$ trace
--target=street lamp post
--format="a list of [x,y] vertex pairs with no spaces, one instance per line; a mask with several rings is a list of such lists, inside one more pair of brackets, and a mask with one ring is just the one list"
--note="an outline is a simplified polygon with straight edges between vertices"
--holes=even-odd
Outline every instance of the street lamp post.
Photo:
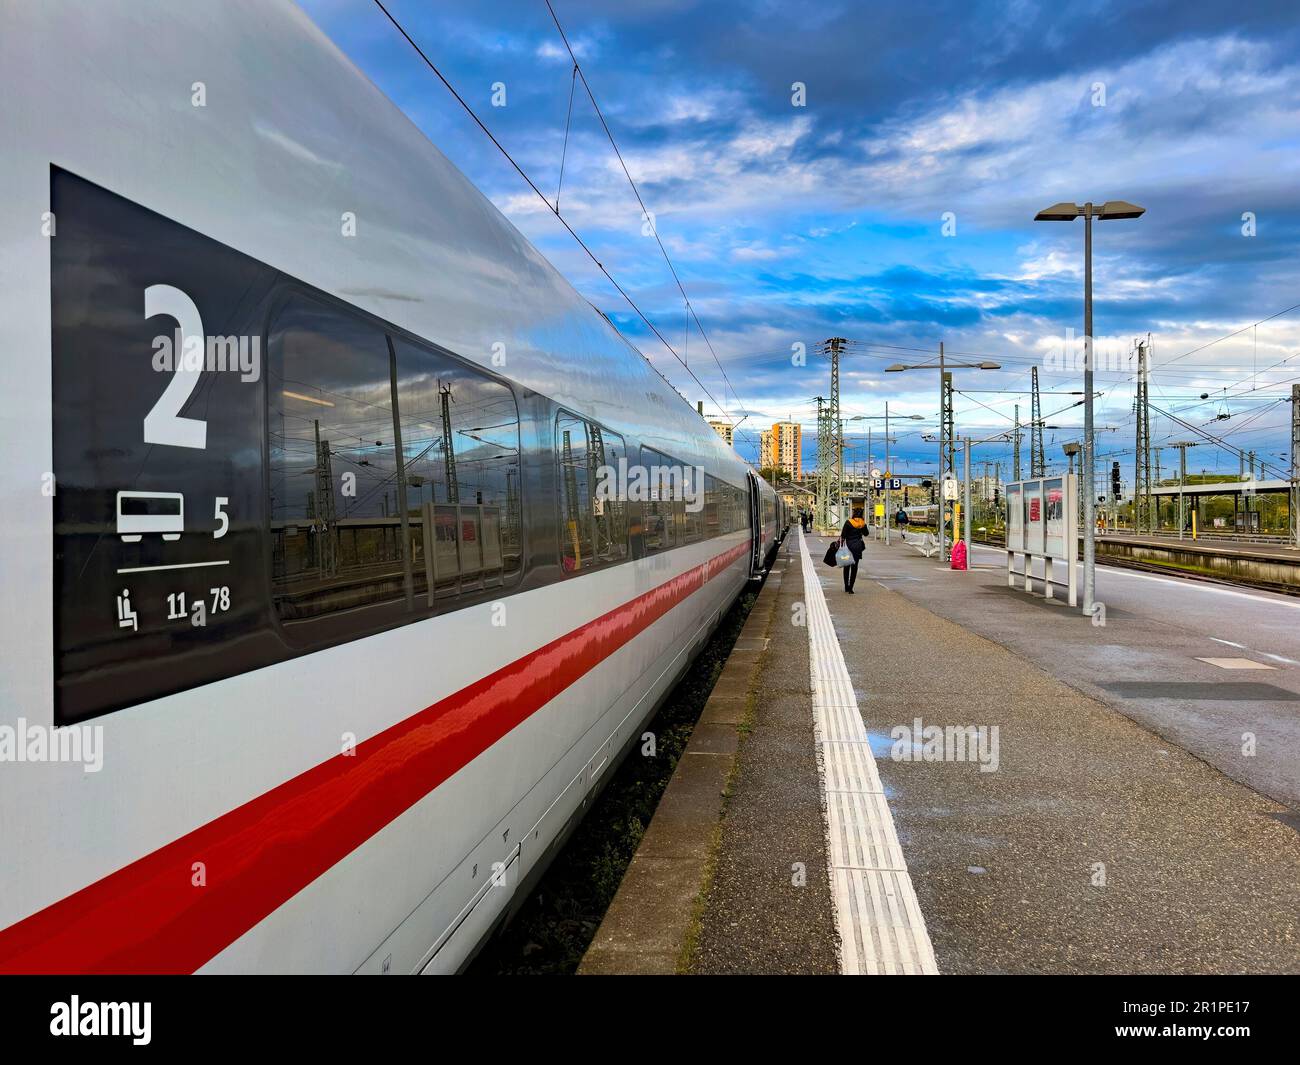
[[[939,345],[939,432],[938,437],[939,459],[938,463],[939,505],[936,515],[936,521],[939,544],[939,556],[941,563],[948,560],[947,533],[947,526],[944,517],[944,504],[945,466],[948,444],[946,436],[948,427],[946,412],[947,403],[944,342],[940,340]],[[892,370],[896,367],[892,366],[888,370]]]
[[885,425],[885,448],[886,452],[884,473],[886,478],[884,486],[885,494],[884,541],[887,548],[890,544],[891,496],[890,483],[892,476],[892,471],[890,463],[889,405],[886,400],[884,417]]
[[971,481],[971,453],[972,441],[968,436],[965,441],[963,470],[964,478],[963,536],[966,547],[968,572],[973,568],[972,521],[971,508],[972,504]]
[[1103,220],[1140,217],[1146,209],[1124,201],[1107,201],[1099,206],[1089,202],[1082,205],[1066,202],[1056,204],[1039,212],[1034,221],[1070,221],[1083,216],[1085,223],[1084,336],[1084,441],[1081,459],[1083,479],[1082,492],[1083,498],[1084,551],[1083,614],[1090,616],[1095,612],[1095,513],[1093,367],[1092,218]]
[[[987,360],[978,362],[953,362],[945,359],[944,344],[940,341],[938,362],[911,364],[896,363],[886,367],[886,372],[899,372],[910,370],[939,368],[940,398],[939,413],[940,421],[938,479],[941,492],[945,477],[946,449],[947,444],[946,435],[947,429],[944,416],[945,400],[945,379],[947,370],[951,368],[965,368],[989,370],[1002,369],[999,363]],[[948,555],[946,525],[943,519],[943,500],[940,498],[940,509],[938,525],[940,561],[947,561]]]

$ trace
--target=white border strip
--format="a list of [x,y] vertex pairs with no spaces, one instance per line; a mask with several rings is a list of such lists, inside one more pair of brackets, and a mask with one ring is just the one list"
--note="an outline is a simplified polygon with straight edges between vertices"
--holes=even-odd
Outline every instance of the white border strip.
[[815,735],[826,822],[828,867],[835,923],[840,942],[840,971],[844,974],[938,974],[931,943],[907,868],[826,600],[804,536],[800,533]]

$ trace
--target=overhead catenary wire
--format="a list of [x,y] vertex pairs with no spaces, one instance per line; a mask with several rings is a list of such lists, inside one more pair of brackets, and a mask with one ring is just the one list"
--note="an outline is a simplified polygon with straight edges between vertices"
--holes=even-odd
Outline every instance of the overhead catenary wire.
[[614,277],[598,258],[581,236],[549,200],[539,187],[492,132],[444,74],[387,8],[382,0],[372,0],[421,59],[435,75],[530,188],[537,195],[614,288],[669,352],[673,355],[712,403],[725,414],[725,409],[698,378],[659,329],[650,319],[627,291]]
[[563,182],[565,166],[567,155],[567,149],[572,122],[573,105],[578,69],[576,62],[573,67],[563,143],[554,211],[558,214],[560,210],[560,198]]
[[[725,386],[730,389],[737,405],[743,405],[738,393],[732,385],[692,304],[676,269],[659,235],[657,224],[650,222],[652,216],[630,171],[564,29],[550,0],[544,1],[563,43],[571,58],[577,77],[581,80],[588,97],[642,211],[642,216],[649,224],[650,233],[654,238],[684,301],[687,311],[699,330],[723,378]],[[720,408],[726,417],[726,408]]]

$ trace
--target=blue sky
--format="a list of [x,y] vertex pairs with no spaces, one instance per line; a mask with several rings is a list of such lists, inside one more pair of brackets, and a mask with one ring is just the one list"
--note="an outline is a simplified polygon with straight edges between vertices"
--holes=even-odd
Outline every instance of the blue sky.
[[[1117,458],[1132,483],[1134,338],[1153,335],[1152,403],[1283,466],[1289,446],[1290,384],[1300,380],[1300,308],[1253,326],[1300,301],[1300,8],[1293,3],[1185,2],[787,4],[766,0],[552,0],[727,378],[710,355],[652,238],[643,236],[641,210],[579,82],[564,167],[561,212],[694,370],[701,386],[644,326],[370,0],[302,0],[302,6],[342,48],[594,303],[606,311],[686,397],[739,421],[738,450],[754,459],[759,429],[782,417],[805,422],[805,463],[814,461],[814,396],[828,393],[828,366],[814,352],[832,334],[857,340],[841,371],[844,415],[922,414],[895,433],[902,472],[933,470],[937,372],[883,373],[890,363],[925,361],[938,346],[1000,361],[1003,371],[957,371],[957,430],[979,438],[1007,430],[1016,402],[1027,419],[1030,369],[1039,366],[1050,462],[1078,432],[1080,374],[1053,370],[1066,338],[1082,331],[1082,224],[1034,224],[1035,211],[1059,200],[1126,199],[1148,208],[1143,219],[1097,223],[1094,250],[1098,384],[1099,463]],[[553,197],[559,177],[573,67],[543,0],[472,2],[393,0],[387,5],[540,187]],[[1189,452],[1188,467],[1237,471],[1237,458],[1209,445]],[[865,420],[850,426],[848,460],[866,464]],[[975,453],[1009,473],[1010,444],[991,444]],[[1152,425],[1155,443],[1189,436],[1162,416]],[[806,345],[807,365],[791,365],[794,344]],[[493,106],[493,83],[505,84],[505,106]]]

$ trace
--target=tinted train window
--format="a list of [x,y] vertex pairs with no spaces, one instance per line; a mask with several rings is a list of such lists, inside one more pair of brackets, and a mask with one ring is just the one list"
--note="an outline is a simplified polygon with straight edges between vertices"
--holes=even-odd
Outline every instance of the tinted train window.
[[678,475],[684,478],[688,472],[693,481],[689,488],[692,493],[699,493],[699,498],[693,497],[693,504],[688,507],[685,499],[686,487],[684,483],[675,504],[678,522],[683,531],[682,541],[690,544],[706,538],[704,505],[706,489],[706,485],[693,483],[697,476],[697,471],[677,462],[678,469],[684,471]]
[[601,561],[621,561],[628,556],[628,503],[613,474],[620,469],[620,459],[628,459],[625,444],[621,436],[593,423],[588,423],[589,457],[594,471],[604,470],[607,489],[593,504],[596,556]]
[[626,559],[628,552],[627,497],[616,477],[620,458],[626,458],[625,443],[618,434],[567,413],[561,413],[556,420],[556,449],[560,488],[560,558],[565,573]]
[[720,535],[724,530],[722,522],[720,489],[720,483],[711,475],[705,475],[705,486],[704,509],[703,513],[706,539]]
[[428,604],[465,592],[504,585],[521,570],[522,524],[518,409],[511,389],[461,363],[398,338],[395,347],[408,531],[415,573],[415,592]]
[[747,494],[744,490],[727,484],[726,488],[730,498],[731,518],[727,531],[738,531],[748,529],[748,523],[749,519]]
[[271,332],[268,374],[270,518],[273,602],[286,627],[363,606],[405,601],[405,568],[401,536],[390,353],[385,333],[343,312],[302,297],[295,297],[282,309]]
[[591,530],[591,494],[585,422],[570,415],[561,414],[556,420],[556,447],[559,466],[561,507],[560,520],[560,545],[561,565],[565,572],[572,572],[591,564],[592,547]]
[[647,554],[674,548],[678,539],[672,499],[674,492],[670,471],[672,463],[666,456],[649,448],[641,447],[641,464],[649,478],[648,499],[642,506],[644,541]]

